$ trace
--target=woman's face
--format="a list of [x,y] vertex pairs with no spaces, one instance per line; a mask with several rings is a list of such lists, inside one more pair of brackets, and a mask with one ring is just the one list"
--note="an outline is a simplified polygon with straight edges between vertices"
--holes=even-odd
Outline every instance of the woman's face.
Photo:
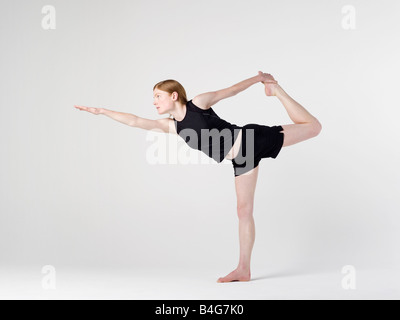
[[153,93],[154,102],[153,103],[156,107],[159,114],[164,114],[168,112],[171,109],[172,105],[171,95],[167,92],[159,90],[160,89],[155,89]]

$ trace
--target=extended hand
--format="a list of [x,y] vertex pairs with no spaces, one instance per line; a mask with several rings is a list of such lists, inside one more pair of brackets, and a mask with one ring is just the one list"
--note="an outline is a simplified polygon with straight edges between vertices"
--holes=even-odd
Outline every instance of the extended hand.
[[266,83],[273,83],[277,84],[278,83],[271,74],[261,72],[260,70],[258,73],[258,74],[260,81],[261,82],[265,84]]
[[103,111],[103,109],[101,108],[95,108],[91,107],[79,106],[75,105],[74,107],[77,109],[89,112],[90,113],[97,115],[101,114]]

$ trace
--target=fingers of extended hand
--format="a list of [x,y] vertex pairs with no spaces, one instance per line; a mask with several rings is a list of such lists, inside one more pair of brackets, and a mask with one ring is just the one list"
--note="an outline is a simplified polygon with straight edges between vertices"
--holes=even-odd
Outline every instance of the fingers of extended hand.
[[88,108],[86,107],[80,106],[76,106],[75,104],[75,108],[82,111],[83,110],[88,111]]

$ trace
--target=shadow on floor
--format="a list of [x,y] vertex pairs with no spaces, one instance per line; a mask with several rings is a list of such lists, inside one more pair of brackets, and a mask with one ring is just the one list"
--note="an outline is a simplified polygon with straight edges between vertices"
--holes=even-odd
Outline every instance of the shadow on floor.
[[282,270],[267,272],[264,274],[259,275],[252,278],[252,281],[257,281],[270,279],[283,278],[301,276],[310,275],[314,275],[329,272],[329,270],[321,268],[322,269],[292,269]]

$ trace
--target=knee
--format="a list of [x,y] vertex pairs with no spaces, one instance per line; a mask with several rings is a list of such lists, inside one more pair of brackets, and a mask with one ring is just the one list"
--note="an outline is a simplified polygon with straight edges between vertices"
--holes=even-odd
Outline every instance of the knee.
[[238,205],[237,207],[237,211],[238,217],[240,220],[243,219],[247,219],[251,217],[252,217],[253,213],[253,205],[245,204],[247,205]]
[[316,118],[314,122],[311,131],[312,129],[312,136],[314,137],[319,135],[322,129],[322,126],[320,122],[319,122]]

